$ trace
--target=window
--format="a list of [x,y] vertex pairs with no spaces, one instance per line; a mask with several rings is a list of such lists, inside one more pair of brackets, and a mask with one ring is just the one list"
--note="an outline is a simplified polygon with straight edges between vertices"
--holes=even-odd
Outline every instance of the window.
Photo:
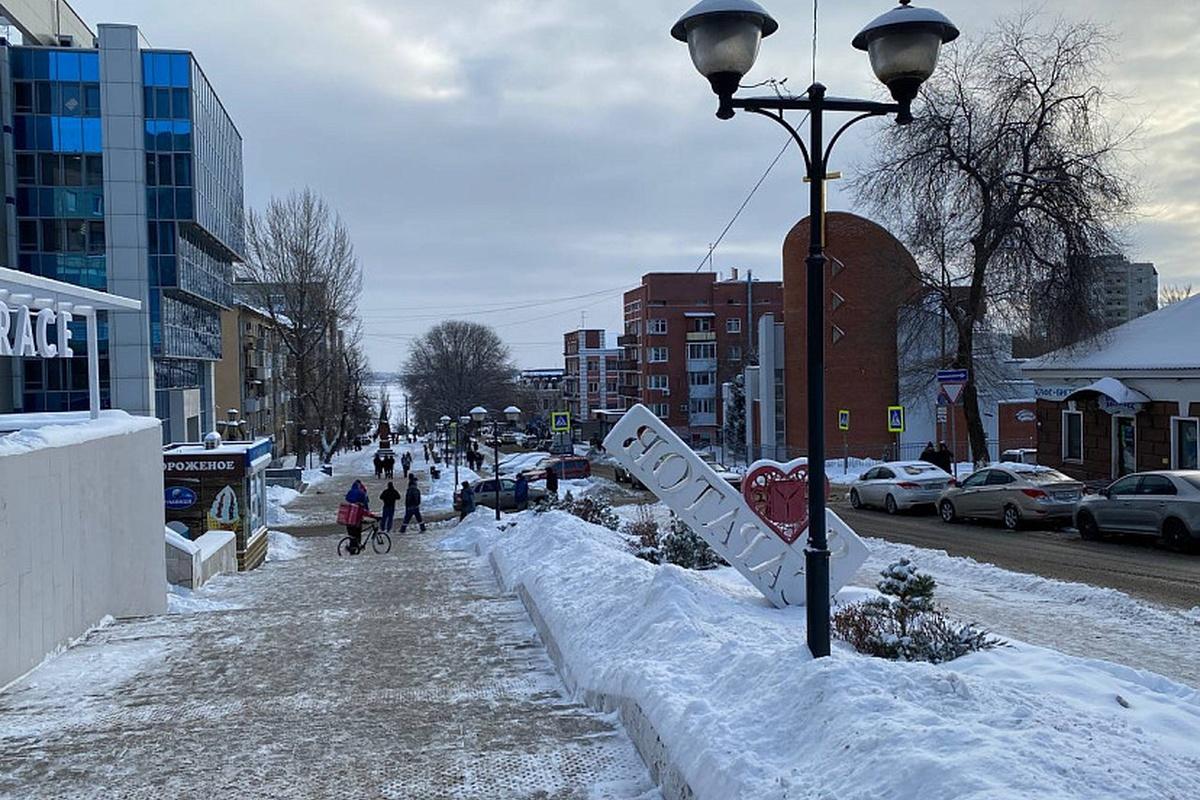
[[715,414],[715,400],[710,398],[694,399],[690,399],[690,414]]
[[863,481],[867,481],[874,480],[877,478],[879,472],[879,468],[873,468],[862,474],[859,479]]
[[669,386],[669,377],[666,375],[648,375],[648,388],[652,390],[666,390]]
[[1172,439],[1172,469],[1187,470],[1194,470],[1200,468],[1200,420],[1178,418],[1173,420]]
[[986,485],[991,486],[1002,486],[1011,484],[1015,481],[1011,475],[1001,470],[991,470],[986,481]]
[[647,323],[647,334],[657,334],[659,335],[667,333],[667,319],[650,319]]
[[728,357],[730,361],[739,362],[742,360],[742,347],[738,345],[733,345],[728,348]]
[[669,415],[669,403],[657,403],[651,405],[651,409],[654,414],[661,419],[667,419]]
[[874,479],[879,480],[891,480],[895,478],[895,474],[891,469],[885,468],[879,468],[877,471]]
[[1146,495],[1161,496],[1176,495],[1178,490],[1169,478],[1161,475],[1146,475],[1142,479],[1137,491],[1138,495]]
[[649,363],[662,363],[668,360],[668,347],[651,347],[649,350]]
[[1139,483],[1141,479],[1137,476],[1129,476],[1118,481],[1109,488],[1110,495],[1115,495],[1127,496],[1136,494]]
[[689,386],[711,386],[716,384],[716,374],[711,372],[688,372]]
[[716,343],[694,343],[688,345],[688,360],[710,360],[716,358]]
[[981,487],[987,482],[991,471],[989,470],[983,470],[972,475],[963,481],[961,485],[963,489],[972,488],[977,488]]
[[712,331],[712,319],[710,318],[704,317],[695,319],[695,323],[694,332],[708,332]]
[[1064,411],[1062,417],[1062,456],[1065,461],[1083,463],[1083,416],[1081,412],[1071,411]]
[[587,386],[588,393],[594,394],[599,391],[599,384],[596,382],[589,382]]
[[730,318],[726,320],[726,332],[730,334],[736,334],[741,333],[742,327],[742,320],[739,318]]

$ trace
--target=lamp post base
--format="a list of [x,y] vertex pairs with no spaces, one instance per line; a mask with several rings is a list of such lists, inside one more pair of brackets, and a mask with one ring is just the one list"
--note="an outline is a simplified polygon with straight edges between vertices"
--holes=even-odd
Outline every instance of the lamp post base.
[[810,651],[814,659],[830,656],[830,550],[807,548],[805,552],[805,562],[807,625],[807,638]]

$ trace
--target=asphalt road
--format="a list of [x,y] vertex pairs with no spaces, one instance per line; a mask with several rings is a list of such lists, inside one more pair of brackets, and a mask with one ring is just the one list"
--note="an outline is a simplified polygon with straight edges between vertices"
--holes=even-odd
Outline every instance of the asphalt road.
[[1024,530],[1013,534],[998,526],[942,523],[934,514],[902,514],[894,516],[869,510],[855,511],[845,504],[835,502],[830,506],[861,535],[927,548],[943,550],[954,556],[964,556],[1014,571],[1115,589],[1159,604],[1186,609],[1200,606],[1200,555],[1182,553],[1166,549],[1147,539],[1136,537],[1109,538],[1099,542],[1084,542],[1075,531]]

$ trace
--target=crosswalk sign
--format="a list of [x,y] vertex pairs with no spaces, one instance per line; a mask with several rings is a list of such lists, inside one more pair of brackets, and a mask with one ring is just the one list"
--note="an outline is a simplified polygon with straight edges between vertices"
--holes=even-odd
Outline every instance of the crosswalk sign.
[[850,411],[846,409],[839,410],[839,430],[844,431],[850,431]]
[[558,411],[551,413],[551,430],[557,433],[568,432],[571,430],[570,411]]
[[905,406],[889,406],[888,411],[888,429],[890,433],[905,433]]

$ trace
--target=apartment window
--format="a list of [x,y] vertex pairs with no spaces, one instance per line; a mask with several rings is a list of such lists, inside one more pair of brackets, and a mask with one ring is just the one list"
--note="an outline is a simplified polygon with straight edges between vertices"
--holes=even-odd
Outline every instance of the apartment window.
[[715,400],[710,398],[705,398],[701,399],[694,399],[690,400],[690,410],[691,414],[715,414]]
[[737,362],[742,360],[742,347],[738,345],[733,345],[728,348],[728,360]]
[[651,405],[651,409],[654,414],[661,419],[667,419],[669,415],[669,403],[656,403]]
[[667,319],[650,319],[647,323],[647,330],[648,334],[657,334],[659,335],[667,333]]
[[716,343],[693,343],[688,345],[688,359],[693,360],[712,359],[716,359]]
[[1064,461],[1083,463],[1083,416],[1081,412],[1073,411],[1064,411],[1062,417],[1062,452]]
[[649,363],[662,363],[668,360],[668,347],[651,347],[649,350]]
[[711,372],[688,372],[689,386],[711,386],[715,384],[716,380],[716,374]]
[[694,330],[697,332],[708,332],[712,331],[712,319],[705,317],[695,319],[695,325]]
[[588,384],[588,392],[595,395],[599,390],[599,384],[594,382]]
[[1172,422],[1172,468],[1180,470],[1191,470],[1200,469],[1200,420],[1193,418],[1174,418]]
[[652,390],[667,390],[669,387],[669,377],[666,375],[648,375],[648,388]]
[[734,317],[736,318],[730,318],[726,320],[726,332],[730,334],[739,334],[742,330],[742,319]]

